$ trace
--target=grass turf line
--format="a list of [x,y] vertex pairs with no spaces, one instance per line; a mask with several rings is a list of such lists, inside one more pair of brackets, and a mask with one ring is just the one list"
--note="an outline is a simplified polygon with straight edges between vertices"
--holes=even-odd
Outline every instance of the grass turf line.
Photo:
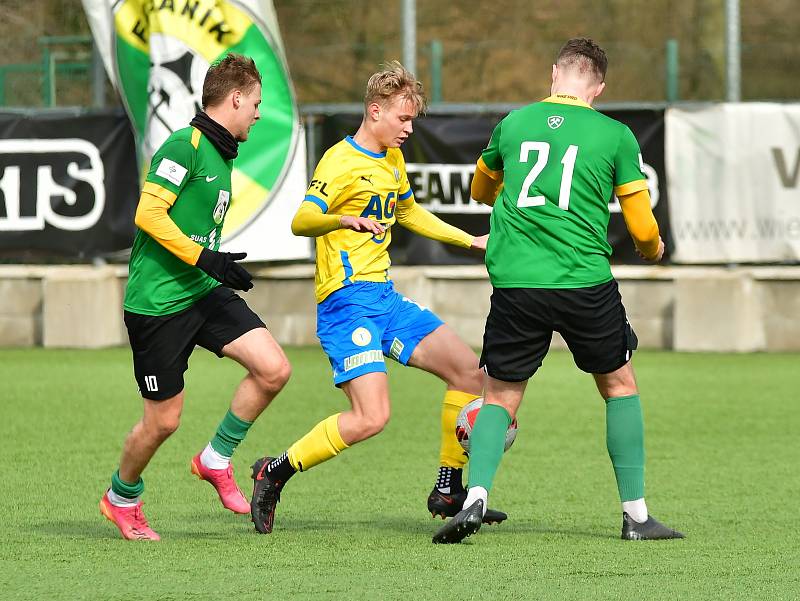
[[[424,504],[437,470],[441,384],[428,374],[396,366],[390,368],[394,416],[382,435],[348,450],[335,460],[294,478],[286,487],[271,537],[255,534],[248,519],[222,510],[212,488],[189,474],[189,459],[210,439],[243,372],[235,362],[219,360],[199,348],[191,360],[181,429],[163,445],[146,472],[145,511],[163,541],[153,545],[122,541],[113,525],[101,516],[96,505],[117,463],[124,436],[141,414],[128,350],[66,351],[0,350],[3,387],[0,583],[1,599],[338,599],[358,597],[373,599],[798,599],[800,550],[795,507],[800,485],[798,354],[716,355],[640,352],[635,359],[646,421],[648,507],[657,518],[687,533],[686,541],[627,543],[619,540],[620,518],[612,470],[605,451],[603,406],[589,376],[579,373],[567,353],[551,353],[530,386],[519,415],[520,428],[516,443],[503,461],[492,495],[492,505],[509,513],[508,523],[486,528],[460,546],[433,546],[429,539],[442,521],[431,521]],[[289,385],[251,430],[233,458],[239,482],[249,495],[248,466],[259,454],[279,452],[323,418],[346,407],[345,396],[331,386],[328,362],[319,349],[287,349],[295,371]]]

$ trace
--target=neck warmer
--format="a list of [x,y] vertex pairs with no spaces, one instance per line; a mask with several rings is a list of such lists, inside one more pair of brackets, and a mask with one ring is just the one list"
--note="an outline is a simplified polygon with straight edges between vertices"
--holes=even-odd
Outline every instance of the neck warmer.
[[230,160],[236,158],[238,154],[238,142],[228,130],[208,116],[205,112],[202,111],[197,113],[190,123],[190,125],[196,128],[206,135],[225,160]]

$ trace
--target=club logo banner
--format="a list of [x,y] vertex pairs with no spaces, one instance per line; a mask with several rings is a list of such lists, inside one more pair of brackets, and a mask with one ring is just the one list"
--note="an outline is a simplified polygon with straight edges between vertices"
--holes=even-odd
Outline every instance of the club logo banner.
[[715,105],[695,109],[669,109],[666,119],[670,204],[675,244],[675,260],[684,263],[742,263],[797,261],[800,257],[800,104],[748,103]]
[[153,153],[173,131],[185,127],[201,107],[202,85],[208,66],[231,51],[253,57],[262,75],[261,119],[251,129],[249,140],[240,146],[232,177],[233,197],[223,232],[223,241],[249,253],[248,259],[268,260],[300,258],[309,256],[309,242],[291,235],[289,223],[305,187],[305,146],[295,100],[272,3],[267,0],[84,0],[85,9],[111,78],[120,92],[133,125],[144,170]]

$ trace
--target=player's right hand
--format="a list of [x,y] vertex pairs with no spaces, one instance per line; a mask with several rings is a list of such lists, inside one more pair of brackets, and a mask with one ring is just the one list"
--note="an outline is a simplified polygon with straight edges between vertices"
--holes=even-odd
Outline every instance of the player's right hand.
[[473,241],[470,249],[480,251],[484,253],[486,252],[487,245],[489,237],[489,234],[485,234],[487,235],[473,237]]
[[656,256],[650,258],[646,257],[637,247],[636,251],[640,258],[646,261],[655,263],[660,262],[663,256],[665,250],[665,246],[663,240],[659,236],[659,244]]
[[340,224],[343,229],[348,229],[359,232],[371,233],[377,235],[383,234],[385,230],[384,226],[377,222],[369,218],[352,216],[348,215],[343,215],[340,219]]
[[214,251],[204,247],[197,261],[196,266],[223,285],[236,290],[248,291],[253,287],[252,276],[247,270],[236,262],[245,258],[248,253],[231,253]]

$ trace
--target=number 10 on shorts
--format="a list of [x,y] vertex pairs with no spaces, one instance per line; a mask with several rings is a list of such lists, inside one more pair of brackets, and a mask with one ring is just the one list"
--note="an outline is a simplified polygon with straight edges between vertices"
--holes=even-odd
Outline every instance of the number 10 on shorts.
[[149,375],[144,377],[144,381],[145,387],[148,392],[158,392],[158,384],[157,379],[155,375]]

